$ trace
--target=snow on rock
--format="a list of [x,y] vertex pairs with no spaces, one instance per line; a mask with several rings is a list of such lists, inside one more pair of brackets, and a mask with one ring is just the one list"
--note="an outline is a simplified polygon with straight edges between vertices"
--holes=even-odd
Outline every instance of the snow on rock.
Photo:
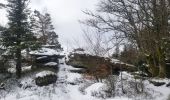
[[81,54],[87,54],[87,52],[83,51],[75,51],[72,53]]
[[27,55],[27,51],[25,49],[21,51],[21,52],[22,55],[25,59]]
[[63,58],[64,59],[59,59],[59,63],[61,64],[65,64],[65,59]]
[[73,83],[80,80],[82,77],[83,76],[77,73],[68,73],[67,76],[67,82],[69,83]]
[[115,97],[114,99],[112,98],[106,100],[133,100],[133,99],[122,97]]
[[167,85],[170,81],[170,80],[166,78],[164,79],[158,79],[154,78],[152,79],[151,80],[151,81],[160,82],[165,82]]
[[45,66],[57,66],[59,64],[55,62],[48,62],[50,63],[46,63]]
[[166,85],[160,86],[159,87],[155,86],[154,85],[149,83],[149,81],[145,81],[145,86],[151,90],[155,92],[152,93],[152,95],[154,98],[154,100],[169,100],[167,98],[170,94],[170,88],[166,87]]
[[13,68],[8,68],[8,70],[7,71],[11,73],[16,73],[16,68],[15,68],[11,67]]
[[118,64],[125,64],[127,66],[131,67],[135,67],[135,66],[131,64],[125,63],[117,59],[111,59],[111,63]]
[[[32,66],[26,66],[22,67],[22,70],[23,72],[31,70]],[[16,68],[14,67],[10,67],[12,68],[8,68],[8,72],[12,73],[16,73]]]
[[24,66],[26,67],[22,67],[22,71],[27,71],[31,70],[32,66]]
[[36,77],[43,77],[49,75],[55,75],[57,74],[51,71],[43,71],[38,73],[37,72]]
[[98,93],[102,91],[102,89],[103,91],[105,86],[106,88],[106,84],[102,83],[95,83],[93,84],[87,88],[86,87],[85,92],[88,94],[86,95],[91,95],[95,92]]
[[48,57],[46,56],[41,56],[43,57],[38,57],[37,60],[43,59]]
[[81,81],[83,76],[81,74],[75,73],[71,73],[70,70],[76,69],[78,69],[68,65],[60,65],[59,68],[60,66],[60,70],[58,74],[58,77],[63,77],[67,83],[75,83],[75,84],[80,81]]
[[71,66],[67,65],[68,66],[67,69],[67,70],[71,71],[69,70],[81,70],[83,68],[76,68]]
[[60,53],[56,50],[48,48],[42,48],[39,50],[31,51],[30,54],[33,55],[59,55]]
[[111,59],[111,62],[114,63],[120,63],[120,60],[116,59]]

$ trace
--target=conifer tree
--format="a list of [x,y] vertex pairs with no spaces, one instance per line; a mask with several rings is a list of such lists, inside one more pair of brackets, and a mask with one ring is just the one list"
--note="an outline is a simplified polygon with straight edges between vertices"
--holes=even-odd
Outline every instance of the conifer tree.
[[56,49],[62,49],[60,43],[58,41],[58,37],[57,33],[56,33],[53,25],[52,24],[51,17],[49,13],[41,14],[39,11],[35,10],[34,13],[34,18],[32,18],[33,23],[32,26],[33,26],[35,31],[37,32],[34,32],[38,35],[36,36],[40,38],[39,39],[43,45],[54,45]]
[[21,50],[24,49],[28,48],[33,44],[35,43],[36,38],[34,37],[32,31],[31,33],[31,28],[28,21],[28,17],[30,13],[30,10],[26,7],[28,7],[28,0],[7,0],[8,2],[7,6],[8,18],[9,20],[8,25],[9,27],[3,32],[2,37],[2,41],[4,46],[12,52],[15,54],[13,55],[16,61],[16,72],[17,78],[20,78],[21,76]]

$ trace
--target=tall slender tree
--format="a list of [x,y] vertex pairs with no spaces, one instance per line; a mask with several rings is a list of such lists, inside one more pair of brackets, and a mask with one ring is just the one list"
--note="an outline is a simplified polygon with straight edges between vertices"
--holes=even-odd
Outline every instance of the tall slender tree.
[[58,37],[57,33],[56,33],[53,25],[52,22],[50,14],[48,13],[43,14],[36,10],[34,12],[34,17],[32,17],[32,23],[33,21],[32,25],[34,28],[35,34],[36,32],[37,37],[39,37],[39,39],[43,45],[55,45],[55,48],[58,49],[62,49],[60,43],[58,41]]
[[28,8],[28,0],[7,0],[8,2],[7,6],[8,18],[9,20],[8,25],[9,27],[3,33],[2,38],[3,44],[6,48],[11,50],[11,52],[14,52],[14,57],[16,61],[16,72],[17,78],[20,78],[21,76],[21,50],[29,47],[33,42],[33,40],[37,39],[33,36],[33,35],[30,29],[30,26],[28,21],[28,17],[30,13],[30,10]]

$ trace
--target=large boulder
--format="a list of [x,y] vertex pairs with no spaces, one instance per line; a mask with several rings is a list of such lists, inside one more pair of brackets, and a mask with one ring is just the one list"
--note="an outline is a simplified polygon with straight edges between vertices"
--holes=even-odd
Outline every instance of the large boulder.
[[57,81],[57,77],[56,73],[55,73],[51,71],[43,71],[37,74],[36,75],[35,81],[36,85],[41,86],[47,86],[47,85],[55,83]]
[[155,86],[161,86],[167,84],[165,82],[161,82],[153,81],[148,81]]
[[67,64],[77,68],[83,68],[87,69],[88,72],[92,71],[92,73],[98,71],[100,72],[98,73],[105,73],[105,75],[108,75],[112,73],[113,74],[119,74],[119,71],[125,71],[132,72],[137,70],[137,68],[135,66],[121,62],[120,61],[114,62],[110,59],[108,58],[96,56],[94,56],[87,54],[82,54],[74,53],[72,54],[71,54],[67,57],[69,58],[68,62],[66,62]]

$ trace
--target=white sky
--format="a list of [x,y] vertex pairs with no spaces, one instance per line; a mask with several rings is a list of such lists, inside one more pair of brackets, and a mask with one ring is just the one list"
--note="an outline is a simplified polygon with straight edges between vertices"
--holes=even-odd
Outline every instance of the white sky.
[[[98,0],[31,0],[31,4],[30,5],[31,9],[36,9],[41,11],[46,10],[50,13],[53,21],[53,23],[56,29],[56,31],[59,35],[59,39],[61,43],[64,47],[70,46],[72,42],[75,38],[77,42],[82,40],[82,31],[79,23],[78,20],[83,19],[85,19],[85,15],[83,14],[82,10],[90,9],[91,10],[95,9]],[[7,20],[5,17],[6,13],[4,12],[6,11],[0,10],[0,15],[1,15],[0,19],[0,23],[4,25],[6,24]],[[3,2],[7,0],[5,0],[0,0],[0,2]],[[80,43],[82,43],[81,41]]]

